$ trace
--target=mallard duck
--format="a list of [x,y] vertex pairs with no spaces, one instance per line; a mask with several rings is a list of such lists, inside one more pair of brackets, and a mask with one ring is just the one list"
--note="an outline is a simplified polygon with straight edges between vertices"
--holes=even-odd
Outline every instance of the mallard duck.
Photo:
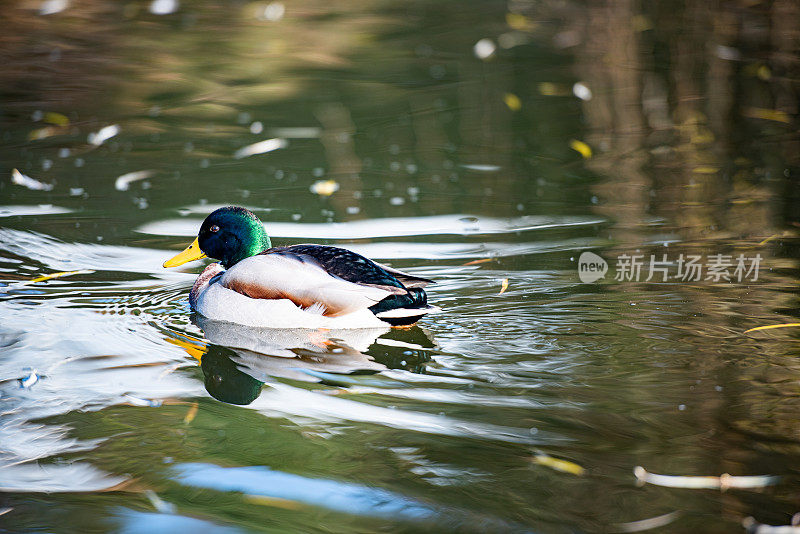
[[191,290],[189,300],[191,308],[207,318],[252,326],[269,326],[277,328],[364,328],[413,324],[423,316],[439,309],[427,304],[427,295],[422,288],[434,281],[381,265],[351,251],[338,247],[307,244],[273,247],[261,221],[250,210],[233,206],[216,209],[202,223],[197,238],[186,249],[163,264],[166,269],[206,257],[220,260],[207,266],[197,279]]

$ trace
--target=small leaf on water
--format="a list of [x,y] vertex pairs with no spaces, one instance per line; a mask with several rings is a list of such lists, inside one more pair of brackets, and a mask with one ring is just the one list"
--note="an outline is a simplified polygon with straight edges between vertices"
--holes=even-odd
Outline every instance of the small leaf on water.
[[59,13],[63,11],[67,8],[69,4],[68,0],[45,0],[41,5],[39,10],[39,14],[44,16],[51,15]]
[[587,85],[581,82],[576,82],[573,86],[572,90],[574,95],[578,98],[582,100],[587,101],[591,100],[593,95],[591,91]]
[[508,108],[513,111],[518,111],[521,109],[522,105],[521,101],[518,96],[512,93],[506,93],[504,96],[504,101]]
[[777,110],[750,107],[743,110],[743,114],[745,117],[759,119],[767,120],[789,124],[791,120],[787,113]]
[[16,168],[12,170],[12,175],[11,180],[13,184],[25,187],[31,190],[46,191],[52,191],[54,185],[41,182],[23,174]]
[[615,525],[619,532],[629,533],[636,532],[641,532],[665,526],[671,523],[680,517],[681,513],[678,511],[675,511],[647,519],[623,523],[618,523]]
[[494,55],[496,50],[496,45],[491,39],[485,38],[476,42],[473,48],[473,52],[477,58],[484,60],[490,59]]
[[500,292],[497,294],[503,294],[508,288],[509,284],[509,280],[506,278],[502,280]]
[[516,30],[523,31],[530,31],[534,29],[536,25],[536,23],[527,17],[521,14],[515,13],[506,13],[506,21],[509,27]]
[[647,483],[660,486],[667,487],[690,489],[718,489],[724,491],[730,488],[751,489],[761,488],[776,484],[781,477],[769,475],[745,476],[733,476],[727,473],[719,476],[678,476],[649,473],[642,466],[636,466],[634,470],[638,483],[643,484]]
[[192,422],[195,418],[198,412],[198,402],[193,402],[183,420],[184,424],[188,424]]
[[321,180],[314,182],[310,188],[310,191],[321,196],[330,196],[340,188],[339,184],[334,180],[331,179],[327,180]]
[[40,378],[40,376],[34,368],[27,377],[19,379],[20,387],[26,389],[30,389],[33,385],[37,383]]
[[465,263],[462,265],[466,266],[475,265],[490,262],[494,260],[493,258],[483,258],[481,259],[473,260]]
[[119,134],[121,130],[117,124],[102,127],[98,132],[90,133],[87,139],[89,143],[95,146],[99,146],[109,139]]
[[115,183],[115,189],[119,191],[125,191],[129,189],[129,185],[130,183],[148,178],[154,176],[154,171],[150,170],[143,170],[141,171],[137,171],[124,174],[116,178]]
[[743,332],[745,334],[756,331],[768,330],[773,329],[793,327],[800,327],[800,323],[787,323],[783,324],[779,324],[762,326],[749,329]]
[[259,505],[270,506],[286,509],[295,510],[302,507],[302,503],[288,499],[258,495],[245,494],[244,499],[248,502]]
[[758,246],[762,246],[764,245],[773,239],[779,236],[779,234],[772,234],[757,244]]
[[538,86],[539,91],[541,95],[548,96],[566,96],[572,93],[570,91],[567,87],[550,82],[541,82]]
[[31,283],[36,282],[41,282],[57,278],[79,274],[90,274],[95,272],[94,270],[84,269],[85,270],[80,270],[61,272],[52,273],[48,275],[44,275],[30,280]]
[[543,453],[537,453],[530,459],[533,463],[547,467],[559,471],[579,476],[583,475],[585,471],[583,467],[573,462],[557,458],[555,458]]
[[45,127],[33,130],[28,134],[28,140],[32,141],[44,139],[59,134],[59,128],[52,126]]
[[690,136],[690,142],[695,145],[702,144],[707,144],[712,143],[715,139],[714,133],[707,129],[701,128],[694,133]]
[[233,157],[236,159],[240,159],[254,155],[267,153],[276,150],[288,147],[288,140],[281,138],[272,138],[242,147],[234,153]]
[[149,7],[149,11],[153,14],[158,15],[165,15],[173,13],[178,10],[179,4],[177,0],[153,0]]
[[592,157],[592,152],[591,147],[587,144],[581,141],[572,139],[570,142],[569,147],[578,152],[583,158],[588,159]]
[[69,125],[69,119],[64,115],[60,113],[52,112],[45,113],[43,118],[44,122],[59,126],[65,126]]
[[699,167],[695,167],[692,171],[695,173],[700,174],[714,174],[720,171],[719,170],[719,169],[715,167],[709,166],[697,166]]

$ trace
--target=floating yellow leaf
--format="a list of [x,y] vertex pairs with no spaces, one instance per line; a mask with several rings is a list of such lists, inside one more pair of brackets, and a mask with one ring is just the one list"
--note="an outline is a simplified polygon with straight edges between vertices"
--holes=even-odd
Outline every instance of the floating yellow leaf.
[[507,289],[509,285],[509,280],[506,278],[502,280],[501,287],[499,294],[503,294]]
[[275,497],[271,497],[259,495],[253,495],[247,494],[243,496],[245,500],[253,504],[269,506],[292,510],[296,510],[301,508],[302,504],[296,501]]
[[588,159],[592,157],[592,152],[591,147],[587,144],[581,141],[577,140],[571,140],[569,146],[574,150],[581,154],[582,157]]
[[525,16],[520,14],[514,13],[506,13],[506,21],[509,27],[516,30],[523,31],[529,31],[533,29],[536,25],[536,23]]
[[696,132],[691,135],[690,140],[691,144],[707,144],[712,143],[715,139],[714,134],[709,130],[705,128],[698,128]]
[[719,170],[719,169],[715,167],[707,166],[694,167],[693,172],[699,174],[714,174],[720,171]]
[[758,78],[764,81],[767,81],[771,79],[771,71],[769,67],[765,65],[760,65],[756,72]]
[[339,184],[334,180],[330,179],[328,180],[323,180],[317,181],[310,187],[310,191],[321,196],[330,196],[340,188]]
[[787,323],[783,324],[779,324],[762,326],[749,329],[743,332],[745,334],[750,332],[766,330],[782,328],[795,327],[800,327],[800,323]]
[[504,96],[504,101],[508,108],[513,111],[518,111],[521,109],[522,105],[521,101],[518,96],[512,93],[506,93]]
[[554,83],[550,82],[541,82],[538,86],[539,91],[541,95],[548,96],[565,96],[571,94],[571,91],[565,86],[558,85]]
[[531,459],[532,462],[536,464],[545,466],[555,470],[579,476],[583,475],[585,471],[583,467],[573,462],[557,458],[552,457],[543,453],[536,453]]
[[62,277],[74,275],[79,274],[90,274],[96,272],[93,270],[84,269],[86,270],[79,270],[63,272],[59,272],[41,276],[30,280],[31,283],[36,282],[40,282]]
[[743,110],[743,115],[750,118],[769,120],[788,124],[792,122],[790,118],[784,111],[750,107]]
[[65,126],[69,125],[69,119],[64,115],[60,113],[52,112],[45,113],[43,118],[44,122],[52,124],[59,126]]
[[47,138],[58,134],[60,130],[53,126],[48,126],[33,130],[28,134],[28,140],[39,140]]
[[758,246],[762,246],[764,245],[776,237],[780,236],[778,235],[780,234],[773,234],[758,243]]
[[473,260],[463,264],[465,266],[473,265],[490,262],[493,261],[493,258],[483,258],[481,259]]
[[192,422],[196,416],[198,412],[198,402],[193,402],[183,420],[184,424],[188,424]]

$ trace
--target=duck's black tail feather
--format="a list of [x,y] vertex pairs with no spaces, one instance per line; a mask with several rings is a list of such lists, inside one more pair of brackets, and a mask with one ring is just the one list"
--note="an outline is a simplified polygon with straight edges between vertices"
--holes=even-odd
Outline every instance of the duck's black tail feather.
[[382,300],[369,308],[377,317],[393,326],[413,324],[417,321],[424,315],[439,308],[427,305],[427,296],[424,290],[420,288],[409,288],[406,294],[398,295],[392,295]]

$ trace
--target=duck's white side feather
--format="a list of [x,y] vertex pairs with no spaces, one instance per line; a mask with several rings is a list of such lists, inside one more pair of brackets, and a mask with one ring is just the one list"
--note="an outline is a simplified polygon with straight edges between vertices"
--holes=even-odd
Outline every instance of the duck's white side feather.
[[209,265],[192,288],[190,300],[193,309],[206,318],[258,327],[287,328],[356,328],[385,327],[384,323],[367,308],[390,294],[378,288],[357,285],[331,276],[318,267],[288,258],[266,255],[247,258],[225,271],[216,263]]
[[255,299],[289,299],[302,308],[323,307],[322,313],[327,316],[339,316],[367,308],[392,294],[388,291],[372,286],[356,284],[331,275],[315,263],[307,263],[293,257],[276,254],[267,254],[246,258],[224,272],[220,280],[221,285]]
[[366,308],[347,314],[334,317],[322,315],[317,308],[302,309],[289,299],[254,299],[224,287],[219,282],[213,282],[200,292],[193,308],[203,316],[212,319],[256,327],[287,328],[365,328],[385,326],[385,323]]

